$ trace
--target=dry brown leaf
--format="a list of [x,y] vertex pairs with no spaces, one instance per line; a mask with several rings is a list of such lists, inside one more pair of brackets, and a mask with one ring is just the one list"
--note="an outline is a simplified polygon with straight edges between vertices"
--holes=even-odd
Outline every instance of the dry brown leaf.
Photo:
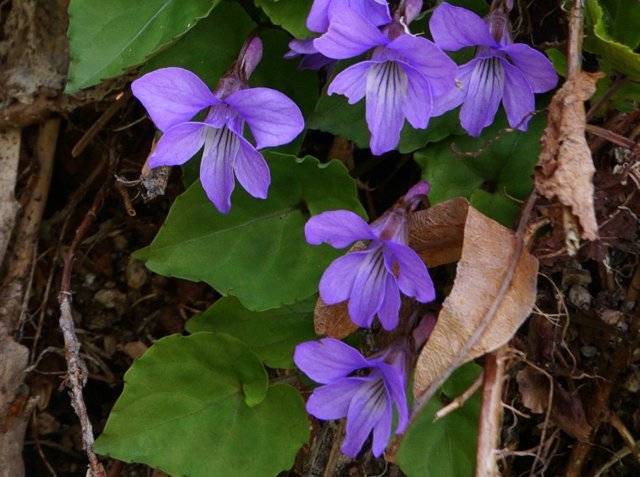
[[542,373],[536,372],[528,366],[517,372],[516,379],[521,399],[524,406],[534,413],[539,414],[544,413],[552,397],[549,393],[549,379],[545,377]]
[[347,301],[333,305],[326,305],[321,298],[318,298],[314,312],[314,326],[316,334],[323,335],[338,339],[342,339],[358,329],[358,326],[353,323],[350,318],[347,307]]
[[517,373],[516,378],[523,405],[536,414],[546,413],[549,406],[551,404],[550,418],[558,427],[571,436],[579,440],[587,441],[591,432],[591,427],[587,422],[582,402],[578,396],[573,395],[556,383],[553,384],[553,393],[550,393],[550,382],[549,377],[529,366],[528,366]]
[[[432,266],[460,258],[452,291],[444,302],[434,330],[418,358],[414,382],[414,393],[418,399],[427,397],[461,364],[498,348],[507,343],[530,313],[535,301],[538,261],[524,250],[515,258],[516,239],[513,231],[504,227],[476,210],[465,199],[455,199],[416,213],[411,234],[411,246]],[[509,285],[502,296],[498,296],[513,259],[517,260]],[[471,343],[474,334],[485,322],[488,317],[489,321],[485,330],[475,343]],[[470,346],[470,351],[464,354],[464,348]],[[493,306],[496,313],[490,313]]]
[[428,267],[434,267],[459,260],[462,252],[464,228],[467,217],[468,201],[463,198],[457,198],[437,205],[427,210],[417,212],[412,215],[410,245],[420,256],[424,260]]
[[582,230],[581,237],[590,240],[598,240],[598,229],[593,200],[594,193],[593,180],[595,169],[585,135],[586,122],[584,104],[595,92],[597,80],[603,76],[601,72],[595,73],[579,72],[573,77],[567,80],[554,96],[549,107],[548,124],[541,140],[543,148],[535,174],[536,189],[544,196],[551,200],[555,198],[562,204],[570,208],[573,214],[577,219]]

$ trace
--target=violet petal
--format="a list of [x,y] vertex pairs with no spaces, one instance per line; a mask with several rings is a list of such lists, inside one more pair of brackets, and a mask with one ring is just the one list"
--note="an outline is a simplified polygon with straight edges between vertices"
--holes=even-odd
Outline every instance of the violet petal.
[[270,183],[270,170],[264,158],[247,140],[242,137],[238,137],[239,147],[234,164],[234,170],[236,177],[241,185],[251,196],[262,199],[266,199],[268,195],[268,191]]
[[398,324],[398,316],[401,304],[400,294],[396,280],[392,273],[388,273],[386,279],[384,299],[378,312],[378,317],[381,324],[385,330],[390,331],[396,328]]
[[493,122],[496,113],[503,95],[504,87],[504,69],[500,61],[496,56],[487,58],[478,58],[473,60],[459,69],[460,77],[465,89],[465,99],[460,112],[461,125],[470,135],[475,137],[479,136],[482,130]]
[[384,257],[382,249],[378,248],[373,250],[369,250],[367,255],[360,266],[354,281],[348,305],[348,309],[351,320],[358,326],[367,328],[370,327],[384,299],[387,271],[384,264]]
[[282,145],[292,141],[304,128],[304,120],[300,111],[296,104],[284,94],[268,88],[251,88],[238,91],[225,98],[225,102],[238,112],[247,123],[256,141],[257,149]]
[[371,66],[377,64],[377,62],[368,61],[364,61],[351,66],[339,73],[333,80],[329,86],[327,92],[330,95],[337,93],[347,96],[349,104],[354,104],[358,102],[365,96],[366,88],[367,75]]
[[491,36],[489,28],[482,18],[467,9],[453,6],[446,2],[442,2],[434,11],[429,22],[429,27],[436,45],[442,49],[455,51],[470,46],[497,46],[495,39]]
[[193,118],[202,109],[220,102],[199,77],[190,71],[182,68],[172,67],[155,70],[146,74],[133,82],[131,86],[133,94],[143,104],[152,120],[161,132],[165,132],[170,128]]
[[502,100],[510,126],[524,131],[527,129],[527,125],[532,116],[531,115],[535,110],[535,98],[530,84],[523,73],[517,68],[508,63],[505,59],[501,61],[505,70],[505,77],[504,92]]
[[309,413],[319,419],[327,420],[340,419],[347,416],[349,405],[354,395],[367,380],[367,378],[357,377],[347,377],[339,380],[333,383],[316,388],[308,399],[306,407]]
[[158,142],[155,150],[149,158],[148,165],[152,168],[160,166],[171,166],[183,164],[196,154],[202,147],[204,143],[206,130],[209,127],[205,124],[192,122],[190,123],[183,123],[173,127],[165,132]]
[[400,435],[406,428],[409,421],[409,413],[406,392],[406,385],[407,387],[405,372],[401,367],[392,365],[387,363],[379,363],[378,368],[382,374],[388,395],[395,405],[398,413],[398,420],[395,433]]
[[415,297],[418,302],[425,303],[435,300],[435,290],[426,266],[422,260],[415,251],[408,247],[394,242],[385,241],[384,256],[385,254],[385,263],[388,270],[393,270],[393,265],[397,263],[399,267],[397,279],[398,286],[405,296]]
[[408,65],[403,64],[402,67],[407,77],[407,96],[402,109],[403,113],[410,124],[417,129],[423,129],[427,128],[432,112],[433,105],[430,84],[428,80],[424,77],[422,73]]
[[365,251],[348,253],[334,260],[322,275],[319,285],[320,296],[327,305],[336,304],[345,301],[350,297],[353,284],[359,269],[369,252]]
[[391,434],[392,418],[393,416],[391,399],[386,398],[384,409],[378,421],[373,425],[373,433],[372,452],[375,457],[381,457],[389,441],[389,438]]
[[200,171],[200,178],[206,194],[221,213],[228,213],[231,207],[230,197],[235,186],[232,163],[239,149],[239,137],[228,128],[224,127],[219,129],[207,128]]
[[355,11],[344,4],[336,4],[332,11],[331,22],[328,31],[319,38],[314,40],[314,47],[325,56],[336,59],[345,59],[357,56],[375,46],[386,44],[389,40],[380,30]]
[[391,61],[372,65],[367,76],[366,91],[366,119],[371,135],[370,149],[374,155],[380,155],[395,148],[399,142],[400,134],[404,121],[404,116],[402,108],[407,96],[408,83],[406,73],[398,63]]
[[369,382],[362,385],[352,398],[348,411],[347,418],[346,435],[341,448],[342,452],[351,457],[355,457],[359,452],[374,426],[382,417],[388,405],[387,400],[388,400],[382,380],[379,374],[374,372],[369,378]]
[[369,367],[369,363],[358,350],[336,339],[330,338],[325,338],[318,341],[305,342],[297,345],[294,354],[294,361],[297,367],[314,381],[323,384],[331,384],[345,377],[357,369]]
[[552,89],[556,86],[558,79],[557,75],[550,60],[542,53],[525,44],[517,43],[502,48],[502,51],[506,53],[515,67],[519,69],[529,82],[534,93],[543,93]]
[[335,210],[323,212],[310,218],[305,225],[305,235],[307,242],[313,245],[318,245],[325,242],[336,248],[343,248],[358,240],[372,240],[377,238],[370,226],[360,216],[353,212],[345,210]]

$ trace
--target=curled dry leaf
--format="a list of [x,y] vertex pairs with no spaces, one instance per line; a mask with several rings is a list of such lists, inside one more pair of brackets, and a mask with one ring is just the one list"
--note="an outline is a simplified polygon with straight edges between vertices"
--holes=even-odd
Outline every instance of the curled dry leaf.
[[[545,414],[551,404],[550,418],[558,427],[571,436],[582,441],[587,441],[591,431],[591,427],[587,422],[582,402],[578,396],[572,394],[557,383],[550,381],[550,376],[528,366],[517,373],[516,378],[523,405],[536,414]],[[550,391],[550,387],[553,383],[553,392]]]
[[317,335],[324,335],[338,339],[342,339],[358,329],[358,326],[353,323],[349,316],[347,305],[347,301],[333,305],[328,305],[319,297],[314,310],[314,328]]
[[[585,135],[586,122],[584,104],[595,92],[597,80],[603,76],[601,72],[595,73],[580,72],[567,80],[554,96],[549,106],[548,124],[541,140],[543,148],[535,174],[536,189],[544,196],[551,200],[555,199],[570,209],[580,225],[582,238],[595,241],[598,237],[598,225],[596,219],[593,198],[594,194],[593,179],[595,169]],[[563,219],[567,235],[573,234],[570,221]]]
[[[494,350],[507,343],[530,313],[535,301],[538,261],[521,247],[517,247],[514,232],[497,223],[470,206],[466,199],[453,199],[427,210],[414,213],[411,232],[411,246],[417,251],[430,267],[459,260],[454,285],[450,294],[445,300],[436,325],[417,362],[414,381],[414,394],[419,401],[427,400],[450,374],[463,363]],[[509,281],[506,290],[501,293],[504,281]]]

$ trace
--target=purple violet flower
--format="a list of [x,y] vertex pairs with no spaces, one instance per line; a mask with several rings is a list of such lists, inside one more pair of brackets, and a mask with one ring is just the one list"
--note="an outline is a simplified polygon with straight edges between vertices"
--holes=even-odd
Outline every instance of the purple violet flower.
[[343,59],[357,56],[374,47],[371,59],[351,66],[338,74],[328,88],[328,94],[338,93],[347,96],[349,104],[355,104],[366,96],[366,119],[371,135],[370,147],[373,154],[379,155],[397,147],[405,118],[414,128],[423,129],[427,127],[431,117],[438,116],[459,105],[462,99],[461,94],[452,94],[457,90],[455,80],[457,65],[433,43],[426,39],[409,34],[400,19],[395,23],[387,26],[381,31],[371,22],[347,5],[338,4],[330,12],[330,25],[327,33],[314,41],[315,48],[328,58]]
[[[285,144],[294,139],[304,128],[304,120],[298,107],[284,94],[268,88],[248,88],[246,80],[259,61],[261,46],[256,37],[244,49],[232,72],[223,77],[216,92],[211,92],[204,82],[193,73],[185,69],[175,67],[159,69],[143,76],[132,83],[133,94],[141,101],[155,124],[163,134],[148,161],[150,167],[181,165],[203,148],[200,177],[205,193],[221,213],[227,213],[231,206],[231,194],[235,186],[234,174],[244,189],[254,197],[263,199],[267,197],[270,180],[270,172],[265,160],[257,149]],[[257,142],[255,147],[243,137],[245,121]],[[208,108],[205,119],[201,121],[192,121],[193,116]]]
[[387,0],[315,0],[307,18],[307,26],[312,32],[323,33],[327,31],[329,27],[329,23],[332,12],[338,5],[343,5],[352,9],[369,20],[373,25],[378,26],[384,25],[392,21]]
[[405,196],[405,207],[395,207],[370,225],[355,213],[345,210],[327,211],[310,218],[305,225],[305,235],[308,243],[318,245],[324,242],[336,248],[344,248],[359,240],[371,241],[365,250],[350,252],[335,260],[325,271],[320,281],[319,288],[320,296],[326,304],[334,304],[349,300],[348,309],[351,320],[360,327],[371,327],[376,314],[385,330],[393,330],[398,324],[398,316],[401,303],[400,292],[423,303],[434,301],[435,291],[426,266],[414,250],[408,247],[408,215],[419,203],[418,195],[426,195],[429,186],[422,181]]
[[[346,435],[341,449],[344,454],[353,457],[357,455],[371,432],[373,432],[373,454],[378,458],[384,451],[390,438],[394,404],[398,415],[396,434],[403,433],[408,423],[406,355],[399,347],[388,349],[379,356],[367,359],[357,350],[336,339],[326,338],[316,342],[309,342],[298,344],[293,358],[297,366],[313,380],[324,385],[315,389],[307,401],[307,411],[314,416],[323,420],[347,418]],[[370,373],[365,376],[352,374],[362,369],[369,369]]]
[[460,114],[461,125],[472,136],[479,136],[482,130],[493,122],[497,109],[502,101],[510,126],[522,130],[526,130],[530,115],[535,109],[534,94],[548,91],[556,86],[557,76],[551,63],[543,54],[527,45],[520,43],[513,43],[509,30],[509,20],[505,13],[498,11],[492,12],[487,18],[487,22],[471,11],[444,2],[436,8],[430,20],[430,29],[436,45],[445,50],[457,50],[467,47],[477,46],[475,58],[459,68],[458,78],[462,86],[464,99]]
[[318,52],[314,47],[312,39],[307,40],[293,39],[288,45],[290,49],[284,56],[285,59],[291,59],[302,56],[299,64],[298,69],[302,70],[306,69],[317,70],[325,66],[334,64],[336,60],[327,57]]

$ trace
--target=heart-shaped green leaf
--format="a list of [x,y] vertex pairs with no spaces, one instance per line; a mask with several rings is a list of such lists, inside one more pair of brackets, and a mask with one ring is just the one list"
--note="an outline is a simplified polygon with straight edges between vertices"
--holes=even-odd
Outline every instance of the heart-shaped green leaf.
[[345,209],[354,211],[364,216],[364,212],[357,198],[355,184],[339,161],[322,164],[316,159],[308,156],[303,159],[277,153],[265,152],[271,171],[272,181],[267,200],[254,199],[238,186],[233,194],[231,212],[226,215],[219,213],[206,197],[198,180],[175,201],[163,226],[151,245],[137,252],[134,257],[147,262],[149,268],[160,274],[207,282],[222,294],[236,296],[245,307],[254,310],[266,310],[301,300],[316,292],[319,280],[325,269],[341,252],[326,245],[314,246],[307,244],[304,235],[304,225],[309,216],[328,210]]
[[168,48],[162,51],[147,62],[141,70],[141,74],[163,67],[180,67],[188,69],[195,73],[213,89],[217,84],[221,76],[231,67],[248,35],[256,26],[241,6],[235,3],[223,2],[193,28]]
[[[604,58],[606,68],[610,67],[636,81],[640,81],[640,54],[633,51],[640,41],[640,28],[638,28],[638,19],[640,19],[640,7],[637,2],[606,2],[609,6],[616,5],[616,17],[621,17],[611,28],[607,23],[612,20],[606,15],[601,3],[596,0],[587,0],[586,6],[588,15],[593,27],[593,36],[589,37],[585,43],[585,48],[600,54]],[[629,30],[629,21],[633,25],[633,29]],[[621,42],[628,40],[629,44]]]
[[303,402],[298,392],[290,386],[276,385],[267,389],[267,376],[258,358],[241,342],[227,335],[208,333],[197,333],[188,337],[174,335],[158,341],[125,374],[125,388],[112,411],[103,434],[95,442],[95,451],[124,461],[144,463],[176,476],[207,477],[214,475],[240,475],[250,477],[271,477],[292,465],[298,449],[308,438],[308,426]]
[[140,64],[195,26],[198,20],[208,15],[219,0],[115,0],[100,2],[89,0],[73,0],[69,7],[70,24],[68,33],[71,51],[71,60],[66,91],[69,93],[98,83],[104,79],[120,75],[128,69]]
[[312,0],[280,0],[276,1],[270,0],[255,0],[256,6],[260,7],[274,24],[282,27],[292,35],[297,38],[304,39],[312,34],[306,27],[306,20],[312,4]]
[[187,324],[188,332],[194,332],[206,331],[225,333],[237,338],[247,345],[266,365],[275,368],[294,368],[293,358],[294,348],[298,343],[315,339],[313,316],[317,298],[315,294],[303,301],[276,309],[259,312],[252,311],[245,309],[235,297],[225,297],[218,300],[207,310],[191,319]]
[[[405,474],[409,477],[435,476],[440,477],[471,477],[475,468],[477,431],[480,403],[480,396],[478,392],[466,402],[463,407],[454,411],[436,422],[433,422],[434,415],[442,406],[439,393],[425,407],[415,421],[406,431],[397,453],[397,463]],[[475,381],[481,369],[472,362],[458,369],[443,386],[441,392],[451,399],[460,395]]]
[[498,119],[477,138],[466,136],[451,137],[416,152],[415,159],[423,169],[423,178],[431,184],[430,199],[434,204],[459,196],[467,197],[472,205],[487,215],[507,226],[511,226],[520,209],[520,201],[526,198],[533,186],[532,173],[540,152],[539,141],[546,122],[546,117],[540,114],[531,119],[527,131],[506,132],[507,123],[504,114],[500,114]]

